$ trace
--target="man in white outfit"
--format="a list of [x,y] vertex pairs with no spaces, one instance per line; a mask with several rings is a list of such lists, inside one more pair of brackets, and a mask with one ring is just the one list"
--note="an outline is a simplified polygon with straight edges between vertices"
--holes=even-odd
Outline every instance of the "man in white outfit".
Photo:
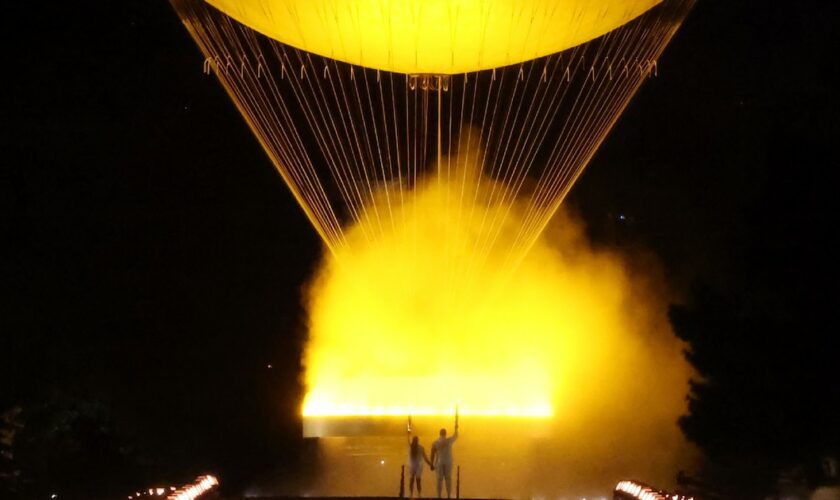
[[447,438],[445,429],[440,429],[440,437],[432,444],[431,459],[433,467],[437,475],[437,492],[438,498],[441,498],[441,491],[443,480],[446,484],[447,499],[451,497],[451,487],[453,460],[452,446],[458,437],[458,426],[456,421],[454,433],[451,437]]

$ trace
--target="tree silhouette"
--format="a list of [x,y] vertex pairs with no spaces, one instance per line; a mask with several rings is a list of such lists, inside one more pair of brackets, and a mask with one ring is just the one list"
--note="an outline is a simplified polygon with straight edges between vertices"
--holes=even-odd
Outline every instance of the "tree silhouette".
[[797,464],[815,464],[823,454],[836,452],[840,443],[840,414],[836,350],[830,343],[830,311],[794,312],[763,309],[746,300],[724,296],[706,287],[697,287],[689,304],[671,306],[670,317],[675,333],[690,345],[685,355],[699,375],[691,382],[688,413],[679,422],[684,434],[703,449],[713,464],[727,468],[733,476],[725,480],[744,494],[761,492],[752,490],[760,485],[770,489],[779,472]]

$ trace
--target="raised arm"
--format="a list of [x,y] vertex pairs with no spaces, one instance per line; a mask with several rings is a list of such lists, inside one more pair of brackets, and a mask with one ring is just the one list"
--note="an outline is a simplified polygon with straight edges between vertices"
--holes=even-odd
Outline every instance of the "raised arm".
[[459,410],[457,405],[456,404],[455,411],[455,418],[454,433],[452,437],[452,441],[453,441],[457,440],[459,429]]

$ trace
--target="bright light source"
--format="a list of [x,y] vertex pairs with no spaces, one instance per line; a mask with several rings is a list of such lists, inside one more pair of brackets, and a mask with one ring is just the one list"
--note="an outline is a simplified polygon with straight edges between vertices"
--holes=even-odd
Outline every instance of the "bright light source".
[[185,486],[180,489],[175,491],[166,498],[169,500],[194,500],[219,484],[218,480],[213,475],[207,475],[203,476],[199,476],[193,484]]
[[693,500],[693,497],[687,497],[675,494],[672,496],[668,494],[660,492],[650,487],[631,481],[621,481],[615,486],[615,491],[624,493],[634,498],[641,500]]

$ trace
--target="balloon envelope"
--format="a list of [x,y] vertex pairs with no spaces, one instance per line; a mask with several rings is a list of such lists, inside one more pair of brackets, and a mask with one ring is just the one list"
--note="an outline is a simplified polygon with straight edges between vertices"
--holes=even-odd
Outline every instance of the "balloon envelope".
[[249,27],[278,41],[315,54],[374,69],[411,74],[454,74],[511,65],[562,51],[598,37],[630,21],[658,4],[660,0],[298,0],[207,0],[209,4]]

